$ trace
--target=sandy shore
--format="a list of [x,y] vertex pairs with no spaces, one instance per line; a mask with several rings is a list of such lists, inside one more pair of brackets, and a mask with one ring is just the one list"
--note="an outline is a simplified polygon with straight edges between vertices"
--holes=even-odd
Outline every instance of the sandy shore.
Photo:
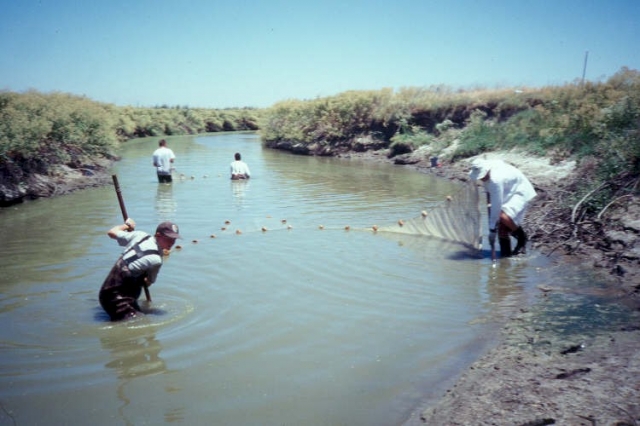
[[[451,378],[451,385],[437,401],[426,401],[404,425],[513,425],[530,426],[555,424],[568,425],[640,425],[640,288],[636,279],[640,264],[632,261],[625,264],[626,280],[601,270],[602,279],[596,287],[591,283],[571,288],[559,282],[540,288],[533,304],[519,307],[500,326],[498,343],[458,376]],[[494,153],[490,156],[501,158],[519,167],[539,189],[552,188],[561,180],[571,179],[575,164],[569,162],[552,164],[546,159],[507,153]],[[433,168],[424,161],[414,161],[409,157],[408,166],[425,173],[432,173],[447,179],[466,179],[467,162]],[[594,264],[595,252],[587,250],[566,257],[558,251],[559,262],[569,265],[576,263],[589,267]],[[372,161],[389,162],[383,152],[350,155]],[[536,249],[550,251],[543,244]]]

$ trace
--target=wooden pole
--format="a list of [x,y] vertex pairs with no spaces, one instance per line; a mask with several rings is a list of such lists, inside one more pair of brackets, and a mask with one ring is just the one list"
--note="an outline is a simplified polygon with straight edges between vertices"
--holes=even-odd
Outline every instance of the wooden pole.
[[[118,180],[117,175],[113,174],[112,177],[118,200],[123,218],[125,222],[129,217],[127,213],[123,198],[119,184]],[[148,285],[144,282],[143,287],[147,302],[152,302],[148,286]]]

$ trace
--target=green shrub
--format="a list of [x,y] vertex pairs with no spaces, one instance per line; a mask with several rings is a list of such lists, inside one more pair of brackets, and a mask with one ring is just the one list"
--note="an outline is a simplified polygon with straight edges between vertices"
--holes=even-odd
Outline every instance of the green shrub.
[[113,117],[109,109],[102,105],[84,98],[61,93],[43,94],[33,91],[22,94],[4,92],[0,94],[0,148],[5,164],[16,163],[27,169],[34,167],[41,172],[47,170],[42,164],[71,163],[84,155],[107,155],[114,149],[117,141],[114,131]]
[[454,155],[454,159],[459,158],[463,158],[472,156],[496,149],[499,145],[501,138],[501,134],[502,127],[498,124],[490,120],[486,120],[486,113],[480,110],[476,110],[472,113],[464,132],[460,135],[460,143]]

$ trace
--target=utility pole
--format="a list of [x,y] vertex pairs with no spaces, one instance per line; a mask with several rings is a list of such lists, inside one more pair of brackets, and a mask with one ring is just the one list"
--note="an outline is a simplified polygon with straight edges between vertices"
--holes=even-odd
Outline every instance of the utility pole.
[[588,52],[588,49],[585,53],[584,63],[583,68],[582,78],[581,85],[584,86],[584,84],[586,72],[588,57],[589,50]]

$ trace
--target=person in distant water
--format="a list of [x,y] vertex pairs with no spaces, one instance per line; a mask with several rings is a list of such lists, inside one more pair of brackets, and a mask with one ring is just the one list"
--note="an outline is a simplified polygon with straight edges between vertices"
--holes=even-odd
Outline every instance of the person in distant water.
[[250,179],[250,171],[248,166],[241,158],[241,154],[236,152],[234,156],[235,160],[230,165],[231,180]]
[[167,143],[165,139],[161,139],[159,142],[159,148],[154,151],[153,156],[153,166],[156,167],[158,179],[159,183],[172,183],[172,176],[171,174],[172,166],[175,160],[175,154],[171,149],[167,147]]
[[149,286],[155,282],[163,261],[164,252],[170,250],[177,238],[181,238],[179,234],[178,226],[170,222],[163,222],[158,225],[154,237],[142,231],[135,231],[135,222],[129,217],[124,224],[114,226],[107,233],[110,238],[117,240],[118,244],[126,248],[117,260],[104,282],[99,292],[99,300],[102,307],[109,315],[112,321],[116,321],[136,317],[140,309],[137,302],[144,285]]
[[[487,195],[487,202],[489,206],[489,242],[494,246],[497,232],[502,258],[526,252],[527,236],[523,229],[522,225],[527,207],[536,195],[535,189],[530,182],[519,169],[500,160],[491,160],[477,159],[472,162],[472,168],[469,174],[470,180],[483,182]],[[510,235],[514,236],[517,241],[516,247],[512,251]]]

